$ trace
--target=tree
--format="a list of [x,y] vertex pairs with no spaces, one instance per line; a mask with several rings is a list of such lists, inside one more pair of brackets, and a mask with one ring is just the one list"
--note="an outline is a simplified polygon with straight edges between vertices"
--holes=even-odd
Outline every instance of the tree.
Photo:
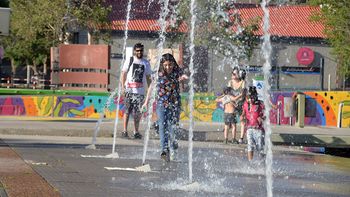
[[[102,31],[99,28],[98,24],[106,24],[108,15],[111,10],[110,7],[104,7],[105,0],[90,1],[84,0],[49,0],[10,0],[10,6],[11,10],[10,35],[2,40],[0,44],[3,44],[5,49],[5,55],[14,61],[18,60],[26,65],[31,67],[35,74],[46,74],[46,65],[50,52],[50,48],[61,44],[69,39],[69,31],[71,31],[73,26],[76,27],[75,31],[87,28],[90,31],[94,31],[96,36],[102,36],[97,33]],[[44,65],[43,73],[36,68],[40,65]]]
[[345,77],[350,77],[350,14],[350,1],[346,0],[310,0],[310,4],[315,6],[319,6],[321,11],[319,12],[315,12],[313,16],[313,20],[319,21],[323,23],[325,27],[324,31],[333,49],[333,54],[337,56],[338,63],[339,67],[339,73],[343,73]]
[[110,36],[109,32],[103,33],[108,30],[110,22],[109,21],[108,16],[111,11],[111,6],[106,7],[105,0],[71,0],[71,12],[73,16],[76,20],[80,28],[88,30],[88,33],[97,39],[100,38],[107,42],[110,40]]
[[[233,1],[223,0],[219,1],[215,0],[208,0],[206,1],[197,1],[197,6],[196,13],[197,17],[195,33],[196,31],[196,36],[195,44],[200,45],[207,46],[217,52],[229,57],[236,59],[250,59],[252,52],[257,43],[254,33],[258,28],[258,24],[259,18],[254,19],[243,24],[240,15],[237,11],[236,5]],[[189,9],[190,1],[188,0],[181,0],[175,9],[178,14],[176,24],[171,28],[176,29],[184,22],[189,28],[191,24],[190,18],[191,18]],[[187,39],[188,34],[172,34],[173,41],[183,41]]]

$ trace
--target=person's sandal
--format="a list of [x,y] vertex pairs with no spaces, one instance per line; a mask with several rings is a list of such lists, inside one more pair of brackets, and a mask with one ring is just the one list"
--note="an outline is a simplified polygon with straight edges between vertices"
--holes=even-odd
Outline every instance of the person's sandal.
[[163,151],[162,151],[161,155],[161,159],[167,162],[171,161],[170,160],[169,151],[165,150]]
[[142,135],[138,132],[134,133],[134,137],[133,135],[134,139],[142,139]]
[[129,137],[127,132],[125,131],[122,132],[122,137],[124,138],[128,138]]
[[239,144],[239,143],[236,139],[232,139],[231,142],[233,144]]

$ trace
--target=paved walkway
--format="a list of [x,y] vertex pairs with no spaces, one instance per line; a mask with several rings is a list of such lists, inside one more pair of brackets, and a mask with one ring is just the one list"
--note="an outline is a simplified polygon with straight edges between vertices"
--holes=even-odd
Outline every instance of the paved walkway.
[[[10,147],[1,140],[1,138],[6,139],[18,136],[28,136],[28,140],[35,135],[44,139],[51,139],[51,141],[62,141],[63,136],[87,137],[91,137],[94,132],[96,124],[96,120],[59,119],[35,119],[8,117],[3,117],[0,121],[0,197],[13,196],[17,197],[24,196],[60,196],[59,192],[46,181],[41,175],[34,171],[32,166],[25,161]],[[314,146],[337,147],[350,147],[350,129],[344,129],[325,127],[311,127],[299,128],[292,126],[280,126],[272,125],[272,140],[274,144]],[[199,141],[222,141],[223,131],[222,133],[223,125],[220,123],[212,123],[196,122],[193,129],[194,133],[194,140]],[[111,140],[114,124],[114,120],[104,120],[100,126],[99,137],[108,137],[106,138],[99,138],[98,144],[111,144]],[[182,139],[186,140],[189,127],[188,122],[182,122]],[[127,140],[118,139],[118,145],[129,144],[142,144],[143,141]],[[118,121],[118,135],[122,127],[122,122]],[[141,131],[145,130],[147,124],[141,123]],[[157,138],[154,131],[151,131],[151,138]],[[69,138],[65,137],[64,141],[69,142]],[[70,137],[73,141],[78,138]]]
[[[59,136],[72,136],[85,137],[92,136],[95,130],[97,120],[81,119],[72,119],[30,118],[3,117],[0,121],[0,134],[36,135]],[[271,139],[274,144],[285,145],[293,145],[314,146],[331,147],[350,148],[350,128],[322,127],[309,127],[300,128],[293,126],[288,126],[272,125],[272,134]],[[193,130],[195,141],[223,141],[223,124],[221,123],[195,122]],[[114,120],[103,120],[98,134],[99,137],[112,137],[114,128]],[[187,140],[188,136],[189,124],[188,120],[181,123],[182,130],[180,139]],[[146,130],[147,124],[143,121],[140,126],[141,133]],[[118,135],[120,135],[122,128],[122,120],[118,120]],[[152,129],[150,137],[154,139],[158,137]],[[129,122],[129,131],[132,131],[133,127]],[[237,139],[239,135],[239,132],[237,132]]]
[[7,197],[5,196],[14,197],[20,197],[24,196],[35,197],[33,196],[42,197],[56,197],[60,196],[59,192],[54,188],[42,177],[37,173],[13,150],[6,144],[0,139],[0,187],[0,197]]
[[[260,166],[255,168],[247,164],[245,145],[226,145],[215,142],[193,142],[193,177],[197,184],[191,186],[187,185],[188,175],[188,142],[181,140],[177,161],[167,164],[161,161],[159,155],[158,139],[150,142],[146,162],[151,168],[152,172],[146,173],[127,171],[109,171],[104,167],[134,168],[140,166],[143,151],[143,140],[135,140],[117,139],[117,151],[120,157],[116,159],[96,157],[92,156],[105,156],[111,153],[111,138],[99,138],[97,150],[85,149],[86,145],[91,142],[91,137],[36,136],[30,135],[0,135],[3,142],[7,143],[19,158],[6,162],[7,166],[12,166],[17,169],[13,162],[26,165],[18,169],[17,177],[28,177],[33,172],[20,169],[33,169],[37,175],[30,176],[32,180],[18,178],[13,187],[19,186],[28,193],[9,194],[9,196],[26,196],[30,197],[47,196],[57,196],[53,193],[46,195],[43,191],[50,189],[59,192],[61,196],[72,197],[121,196],[125,197],[152,196],[218,196],[222,197],[237,196],[266,196],[266,181],[264,177],[264,167]],[[350,192],[347,182],[350,176],[349,159],[321,154],[315,154],[297,150],[296,147],[274,146],[273,151],[273,184],[274,196],[292,197],[297,196],[320,197],[342,197],[349,196]],[[6,184],[5,191],[17,191],[10,185]],[[0,169],[6,169],[11,173],[12,169],[8,167],[4,168],[1,162]],[[81,155],[91,156],[93,157],[82,157]]]

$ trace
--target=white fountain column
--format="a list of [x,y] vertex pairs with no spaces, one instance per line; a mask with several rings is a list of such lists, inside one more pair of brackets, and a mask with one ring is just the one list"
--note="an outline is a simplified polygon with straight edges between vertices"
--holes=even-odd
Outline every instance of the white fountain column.
[[189,134],[188,138],[189,144],[188,152],[189,166],[189,182],[191,183],[193,182],[192,178],[193,174],[192,169],[192,163],[193,143],[193,128],[194,124],[193,119],[193,113],[194,107],[193,103],[194,91],[194,83],[193,85],[194,79],[193,80],[194,72],[194,59],[195,51],[194,46],[195,48],[194,42],[194,38],[196,18],[195,12],[196,4],[195,0],[191,0],[190,11],[191,15],[191,19],[190,40],[190,55],[191,53],[190,59],[190,63],[189,68],[190,72],[189,85],[190,89],[189,90],[189,105],[190,111],[189,118],[190,122],[189,129]]
[[272,49],[269,30],[270,26],[269,18],[269,11],[267,7],[269,0],[264,0],[260,3],[264,13],[263,22],[263,33],[264,31],[262,48],[263,52],[263,55],[265,62],[263,66],[264,81],[263,92],[263,100],[265,107],[265,116],[266,118],[264,126],[265,126],[265,136],[266,160],[265,159],[266,165],[265,173],[266,175],[266,181],[267,197],[273,197],[273,185],[272,187],[273,182],[272,161],[273,161],[271,135],[272,132],[270,122],[270,115],[271,105],[270,98],[271,100],[270,91],[271,87],[269,81],[271,74],[271,55]]
[[168,16],[169,12],[169,0],[161,0],[160,2],[161,8],[161,12],[159,18],[159,24],[160,28],[159,37],[159,42],[157,46],[157,59],[155,67],[155,72],[153,77],[152,78],[152,82],[151,86],[152,90],[151,97],[147,107],[147,127],[145,133],[144,140],[144,144],[142,161],[142,165],[146,164],[145,163],[148,145],[149,139],[149,133],[151,125],[151,115],[153,111],[153,104],[155,100],[156,84],[157,79],[158,81],[158,72],[160,64],[160,60],[163,52],[163,49],[166,38],[165,34],[167,25],[166,22],[166,17]]

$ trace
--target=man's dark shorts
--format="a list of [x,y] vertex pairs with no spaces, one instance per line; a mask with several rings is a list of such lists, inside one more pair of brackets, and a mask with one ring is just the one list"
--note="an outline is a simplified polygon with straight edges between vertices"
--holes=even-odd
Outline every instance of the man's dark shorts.
[[137,115],[141,114],[141,107],[144,101],[144,95],[137,94],[133,93],[125,93],[125,98],[124,102],[125,108],[125,113],[128,114],[132,113],[134,116]]
[[224,113],[224,121],[225,125],[227,125],[236,124],[237,122],[236,118],[236,114],[234,113]]

